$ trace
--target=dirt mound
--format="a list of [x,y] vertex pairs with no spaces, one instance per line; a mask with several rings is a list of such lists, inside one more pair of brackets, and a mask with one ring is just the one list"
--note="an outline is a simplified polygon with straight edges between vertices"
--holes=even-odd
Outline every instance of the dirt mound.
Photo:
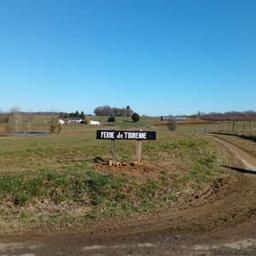
[[150,163],[144,161],[139,163],[135,162],[130,163],[108,160],[110,161],[105,161],[102,159],[97,159],[96,163],[96,170],[98,170],[105,173],[112,174],[121,174],[126,175],[133,178],[139,178],[136,180],[141,181],[143,181],[150,178],[157,178],[159,175],[160,171],[160,167],[154,164]]

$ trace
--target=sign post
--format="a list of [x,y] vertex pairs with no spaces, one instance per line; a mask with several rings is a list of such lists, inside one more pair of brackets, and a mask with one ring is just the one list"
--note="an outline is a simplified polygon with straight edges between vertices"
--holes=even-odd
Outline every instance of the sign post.
[[[136,147],[136,159],[139,164],[141,162],[142,154],[142,142],[141,140],[137,140]],[[139,131],[141,132],[142,130],[140,129]]]
[[116,141],[114,140],[112,140],[112,159],[115,163],[117,161],[116,148]]
[[115,163],[117,161],[116,150],[116,140],[135,140],[137,141],[136,146],[136,159],[138,163],[140,163],[142,158],[142,141],[151,140],[156,140],[156,132],[154,131],[141,131],[143,130],[138,131],[134,131],[114,130],[97,130],[96,135],[96,139],[105,140],[111,140],[112,142],[112,159]]
[[141,161],[142,155],[142,141],[140,140],[138,140],[136,144],[136,158],[138,163],[142,162]]

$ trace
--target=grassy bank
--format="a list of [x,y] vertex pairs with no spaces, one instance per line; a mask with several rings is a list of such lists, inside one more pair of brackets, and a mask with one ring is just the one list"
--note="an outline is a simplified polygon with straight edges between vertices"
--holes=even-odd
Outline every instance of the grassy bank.
[[[1,172],[0,177],[0,227],[2,231],[25,230],[37,227],[57,229],[67,226],[77,226],[107,218],[127,216],[134,214],[147,213],[159,209],[166,208],[207,188],[224,174],[220,166],[224,160],[206,137],[199,137],[184,131],[171,133],[164,127],[156,128],[158,133],[158,140],[154,142],[144,142],[143,147],[143,164],[136,166],[127,166],[123,168],[113,168],[106,166],[100,166],[94,163],[93,159],[98,156],[108,160],[111,156],[111,147],[109,142],[95,140],[95,128],[81,126],[73,129],[67,127],[61,134],[50,136],[26,138],[1,138],[0,159]],[[134,160],[135,142],[117,142],[119,159],[128,163]]]

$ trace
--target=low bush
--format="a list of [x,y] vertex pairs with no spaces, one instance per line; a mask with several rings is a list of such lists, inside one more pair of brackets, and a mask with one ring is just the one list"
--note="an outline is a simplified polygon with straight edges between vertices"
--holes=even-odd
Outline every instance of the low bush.
[[131,117],[132,117],[133,122],[138,122],[140,119],[140,115],[137,113],[133,113]]
[[107,121],[110,122],[115,122],[115,120],[116,122],[115,117],[111,116],[112,117],[109,117]]

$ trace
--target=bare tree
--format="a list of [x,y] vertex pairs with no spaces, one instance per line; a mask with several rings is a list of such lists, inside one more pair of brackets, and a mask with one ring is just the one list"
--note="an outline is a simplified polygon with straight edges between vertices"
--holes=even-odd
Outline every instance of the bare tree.
[[175,131],[176,129],[176,119],[174,118],[170,118],[169,120],[168,118],[167,126],[170,131]]

